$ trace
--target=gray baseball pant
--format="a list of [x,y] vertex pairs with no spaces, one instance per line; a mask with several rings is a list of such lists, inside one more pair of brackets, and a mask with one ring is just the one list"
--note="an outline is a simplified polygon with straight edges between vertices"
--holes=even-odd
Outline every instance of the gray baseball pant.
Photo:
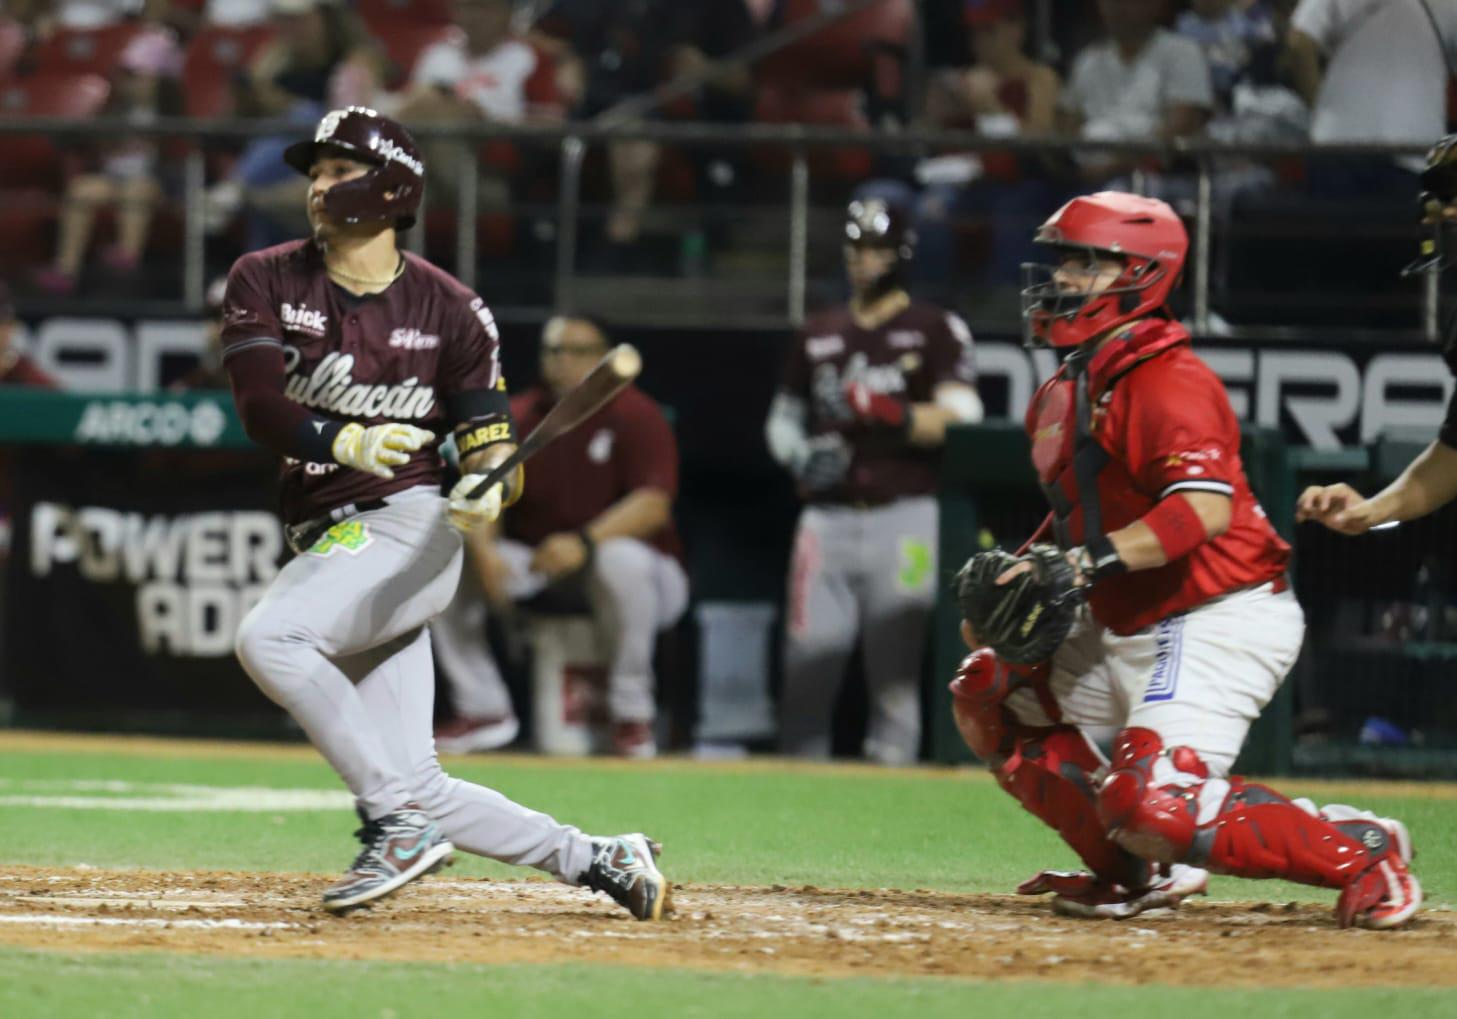
[[332,547],[325,540],[287,564],[240,626],[236,644],[240,662],[262,691],[292,715],[352,792],[364,814],[374,819],[414,801],[440,824],[447,837],[461,849],[508,863],[534,867],[576,884],[590,865],[593,844],[581,831],[517,804],[492,789],[448,777],[437,762],[432,729],[434,678],[426,622],[447,605],[457,586],[463,542],[444,517],[444,501],[433,488],[421,487],[390,497],[385,507],[350,518]]
[[784,687],[781,699],[781,750],[790,755],[819,758],[829,757],[834,708],[857,640],[860,644],[869,699],[869,717],[863,749],[866,757],[882,764],[901,765],[916,761],[921,737],[920,681],[927,627],[935,601],[938,510],[934,497],[907,498],[870,508],[823,504],[807,506],[801,515],[795,541],[787,605]]

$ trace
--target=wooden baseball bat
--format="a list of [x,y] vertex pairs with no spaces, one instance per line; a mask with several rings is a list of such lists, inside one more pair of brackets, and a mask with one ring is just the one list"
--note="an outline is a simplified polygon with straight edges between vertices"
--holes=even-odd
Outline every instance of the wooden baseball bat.
[[630,344],[620,344],[609,351],[582,382],[562,397],[510,456],[488,472],[484,478],[467,496],[471,499],[479,499],[494,485],[505,480],[515,468],[548,444],[575,428],[598,411],[639,375],[642,363],[640,353]]

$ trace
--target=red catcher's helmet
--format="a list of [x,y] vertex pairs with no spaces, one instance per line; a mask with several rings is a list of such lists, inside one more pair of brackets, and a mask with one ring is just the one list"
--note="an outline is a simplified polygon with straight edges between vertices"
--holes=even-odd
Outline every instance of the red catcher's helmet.
[[348,224],[391,219],[398,230],[413,226],[424,190],[424,165],[413,139],[403,126],[369,108],[353,106],[328,112],[319,123],[312,141],[300,141],[285,149],[284,162],[306,176],[324,147],[336,150],[343,156],[377,167],[356,179],[332,186],[324,195],[324,208],[331,217]]
[[1091,258],[1098,254],[1118,256],[1125,263],[1120,275],[1107,290],[1098,293],[1066,291],[1053,278],[1057,264],[1027,263],[1023,264],[1022,313],[1028,344],[1074,347],[1115,327],[1161,310],[1181,274],[1189,247],[1187,232],[1179,216],[1163,201],[1120,192],[1100,192],[1071,199],[1038,228],[1034,241],[1051,246],[1061,254],[1079,251]]

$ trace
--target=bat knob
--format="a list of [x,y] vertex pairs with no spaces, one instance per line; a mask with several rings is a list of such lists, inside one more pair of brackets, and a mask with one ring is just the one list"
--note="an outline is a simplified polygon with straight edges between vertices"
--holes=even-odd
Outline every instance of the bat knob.
[[624,343],[615,347],[609,355],[609,362],[613,373],[617,378],[630,380],[635,378],[639,375],[642,365],[642,358],[636,348],[629,344]]

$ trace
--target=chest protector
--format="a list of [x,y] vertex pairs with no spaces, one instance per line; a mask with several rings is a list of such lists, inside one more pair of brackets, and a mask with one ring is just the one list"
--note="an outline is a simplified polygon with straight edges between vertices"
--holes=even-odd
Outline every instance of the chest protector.
[[1038,480],[1053,514],[1053,532],[1060,547],[1071,548],[1129,524],[1150,510],[1158,495],[1141,492],[1127,465],[1110,453],[1125,445],[1108,429],[1116,384],[1140,365],[1189,339],[1182,327],[1160,320],[1143,320],[1090,356],[1082,348],[1067,357],[1057,374],[1037,392],[1026,418]]

